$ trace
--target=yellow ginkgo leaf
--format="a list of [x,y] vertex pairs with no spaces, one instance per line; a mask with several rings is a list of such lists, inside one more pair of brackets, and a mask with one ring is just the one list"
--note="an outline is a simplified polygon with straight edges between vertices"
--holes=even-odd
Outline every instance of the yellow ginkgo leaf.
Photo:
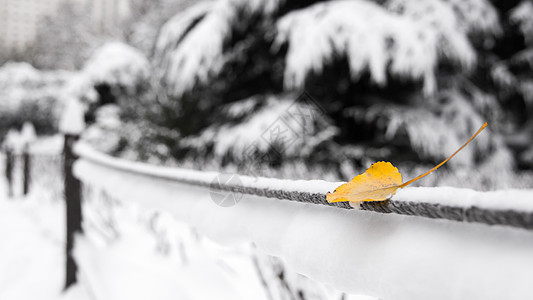
[[380,161],[371,165],[366,171],[366,172],[357,176],[347,183],[342,185],[336,189],[334,193],[327,193],[327,202],[337,202],[348,201],[352,202],[373,201],[380,201],[385,200],[403,184],[402,176],[396,167],[395,167],[389,162]]
[[358,203],[366,201],[383,201],[389,199],[394,195],[398,188],[402,188],[423,177],[434,171],[440,167],[454,156],[476,137],[487,125],[486,122],[470,139],[448,158],[427,172],[407,182],[403,183],[401,173],[391,163],[382,161],[372,164],[364,173],[354,177],[351,181],[340,186],[332,193],[328,193],[326,196],[327,201],[331,203],[348,201],[354,203]]

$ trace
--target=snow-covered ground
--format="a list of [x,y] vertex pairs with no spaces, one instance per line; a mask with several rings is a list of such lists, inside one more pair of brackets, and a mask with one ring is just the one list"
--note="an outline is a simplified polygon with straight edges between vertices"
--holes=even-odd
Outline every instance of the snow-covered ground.
[[[0,180],[0,300],[42,300],[146,299],[289,299],[300,293],[307,299],[369,299],[365,297],[349,296],[291,271],[282,261],[259,252],[252,244],[248,243],[229,248],[218,245],[167,214],[145,210],[116,201],[98,189],[86,188],[84,192],[84,225],[85,235],[78,238],[74,255],[79,265],[79,283],[64,292],[64,253],[65,207],[57,189],[60,169],[45,164],[36,159],[34,166],[39,172],[48,170],[48,176],[34,178],[34,188],[28,197],[22,197],[18,189],[14,198],[8,198],[4,178]],[[17,168],[15,178],[21,179]],[[20,187],[20,180],[15,181],[16,186]]]
[[4,180],[2,178],[0,186],[0,299],[12,300],[39,299],[83,300],[90,299],[80,287],[75,287],[67,292],[63,292],[64,282],[64,220],[63,215],[64,207],[62,202],[48,203],[40,202],[33,198],[24,198],[19,196],[11,198],[6,197]]
[[208,249],[222,251],[214,244],[204,247],[209,241],[198,240],[199,247],[188,247],[186,253],[182,253],[179,261],[157,251],[157,241],[149,231],[136,224],[135,220],[122,220],[122,225],[127,224],[120,232],[120,239],[109,245],[90,229],[88,235],[78,240],[76,256],[80,265],[80,282],[64,293],[64,220],[63,215],[64,207],[62,203],[43,203],[36,199],[13,198],[8,200],[4,196],[0,202],[0,238],[2,242],[0,250],[0,299],[8,300],[41,299],[81,300],[90,299],[267,299],[260,282],[253,279],[258,275],[251,260],[245,260],[243,255],[232,255],[232,251],[228,251],[227,261],[222,262],[208,253]]

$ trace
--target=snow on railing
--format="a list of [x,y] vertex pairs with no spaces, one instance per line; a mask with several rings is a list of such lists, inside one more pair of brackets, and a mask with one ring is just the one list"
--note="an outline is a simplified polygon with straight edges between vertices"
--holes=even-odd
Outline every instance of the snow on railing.
[[[480,192],[468,189],[446,188],[409,188],[401,190],[389,201],[381,202],[364,202],[359,209],[383,213],[392,213],[467,222],[477,222],[492,225],[505,225],[529,229],[533,229],[533,190],[511,190],[492,192]],[[334,206],[349,209],[353,208],[345,202],[329,203],[325,199],[327,193],[345,182],[329,182],[318,180],[286,180],[271,178],[262,178],[237,175],[239,180],[221,184],[214,184],[213,180],[222,174],[215,172],[209,172],[186,169],[158,167],[146,164],[117,159],[98,152],[83,144],[78,144],[75,152],[85,160],[105,167],[164,180],[169,180],[196,186],[207,187],[215,190],[287,200]]]
[[[122,201],[132,202],[149,208],[168,212],[222,245],[233,245],[251,241],[268,254],[280,257],[299,273],[349,293],[373,295],[388,299],[450,299],[455,297],[487,299],[503,299],[511,295],[526,298],[533,293],[533,286],[529,283],[533,275],[533,231],[522,228],[533,229],[533,191],[478,192],[466,189],[440,188],[406,188],[400,191],[388,202],[364,203],[360,209],[341,209],[329,206],[324,195],[342,183],[318,181],[284,180],[267,178],[258,178],[236,175],[227,181],[220,173],[161,167],[114,158],[98,152],[85,145],[77,144],[74,152],[80,157],[74,165],[74,173],[83,183],[105,190],[109,195]],[[225,200],[230,199],[231,208],[219,202],[221,194]],[[521,229],[504,226],[488,226],[476,223],[510,225]],[[383,214],[374,212],[392,212],[396,214]],[[447,219],[466,222],[430,219]],[[342,203],[341,208],[351,208]]]

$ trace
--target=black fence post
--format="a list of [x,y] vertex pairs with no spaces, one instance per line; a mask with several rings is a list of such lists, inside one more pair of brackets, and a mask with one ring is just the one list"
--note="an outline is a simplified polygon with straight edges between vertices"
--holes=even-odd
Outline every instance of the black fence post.
[[64,163],[66,210],[66,220],[67,224],[66,231],[67,235],[66,240],[66,280],[65,289],[77,282],[77,265],[73,257],[73,252],[74,240],[76,233],[82,233],[82,228],[81,183],[73,174],[73,165],[77,157],[73,150],[73,146],[78,139],[80,135],[66,134],[64,136]]
[[13,194],[13,173],[14,159],[13,152],[10,148],[6,148],[5,153],[5,160],[6,158],[5,165],[5,173],[7,181],[8,189],[8,197],[12,198]]
[[22,154],[23,164],[23,195],[26,196],[29,192],[30,180],[31,180],[30,176],[30,172],[31,164],[30,155],[28,150],[28,146],[24,147],[24,149]]

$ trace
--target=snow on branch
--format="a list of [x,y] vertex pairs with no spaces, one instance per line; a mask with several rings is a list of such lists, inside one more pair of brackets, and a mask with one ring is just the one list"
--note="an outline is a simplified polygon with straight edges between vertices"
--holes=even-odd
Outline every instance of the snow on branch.
[[357,79],[365,72],[369,72],[373,81],[381,85],[386,84],[387,72],[399,77],[424,80],[424,90],[429,93],[435,90],[435,78],[434,71],[437,61],[438,32],[418,22],[387,11],[376,4],[364,0],[354,1],[337,0],[313,5],[307,8],[289,13],[279,20],[277,26],[278,31],[276,39],[276,44],[288,43],[284,83],[287,88],[297,88],[303,86],[308,73],[320,73],[323,67],[336,57],[344,57],[348,60],[352,78]]
[[[445,158],[462,144],[476,128],[487,119],[477,111],[484,107],[491,107],[493,99],[481,99],[488,96],[481,94],[464,95],[453,90],[444,90],[439,93],[439,105],[420,103],[417,107],[388,104],[376,104],[364,109],[355,107],[348,110],[348,115],[369,123],[383,124],[381,129],[384,133],[384,138],[388,140],[399,139],[408,139],[410,145],[414,151],[425,157],[429,157],[437,160]],[[466,148],[455,160],[450,162],[452,166],[470,166],[475,163],[475,159],[481,156],[487,158],[492,151],[503,151],[502,145],[498,145],[493,134],[486,134],[481,136],[473,143],[473,147]],[[512,160],[502,157],[499,163],[501,168],[508,169],[512,167]]]
[[490,74],[495,83],[505,91],[508,93],[517,93],[522,97],[527,109],[533,109],[533,79],[529,71],[533,68],[533,49],[526,49],[517,53],[508,59],[495,63],[491,70]]
[[157,65],[164,66],[168,64],[173,52],[177,50],[174,48],[194,26],[198,22],[209,12],[212,5],[212,3],[206,2],[202,2],[189,8],[181,13],[177,14],[164,24],[161,29],[155,45],[154,58]]
[[232,29],[242,16],[240,13],[244,12],[247,16],[272,14],[279,6],[282,0],[270,0],[266,1],[256,0],[252,1],[242,0],[224,0],[213,3],[201,3],[172,18],[162,29],[156,45],[155,59],[163,69],[163,77],[171,88],[173,94],[178,96],[191,89],[197,84],[207,83],[210,78],[220,72],[225,62],[225,57],[223,52],[224,44],[232,35]]
[[150,75],[150,65],[148,61],[140,51],[125,44],[118,42],[111,42],[96,50],[95,52],[87,62],[83,70],[84,75],[88,78],[91,83],[95,85],[100,84],[104,84],[134,88],[140,82],[147,81]]
[[[223,43],[231,31],[231,22],[236,17],[234,11],[223,2],[217,2],[194,28],[187,34],[177,41],[173,40],[169,43],[179,43],[176,48],[169,52],[167,61],[168,65],[164,66],[165,72],[165,77],[174,94],[179,95],[192,88],[197,82],[204,83],[208,81],[210,74],[214,74],[219,73],[223,65]],[[192,13],[197,14],[198,10],[194,9]],[[158,45],[164,43],[158,41]]]
[[125,44],[118,42],[110,42],[96,49],[81,71],[71,76],[61,92],[66,106],[73,99],[78,99],[85,103],[95,103],[98,99],[98,94],[95,88],[97,85],[104,84],[112,87],[123,88],[130,94],[135,94],[139,86],[149,80],[151,72],[151,67],[146,57],[138,50]]
[[22,84],[26,82],[35,82],[41,80],[41,72],[28,63],[22,62],[8,62],[0,68],[0,87],[4,88],[16,84]]
[[60,70],[46,71],[37,70],[28,63],[20,63],[8,62],[0,67],[0,113],[5,126],[15,126],[23,121],[31,121],[38,125],[43,127],[37,129],[41,129],[45,126],[55,127],[57,119],[57,105],[61,100],[61,94],[66,81],[74,75],[67,71]]
[[[459,27],[463,30],[469,33],[481,33],[481,34],[497,36],[502,33],[502,29],[500,25],[499,17],[497,9],[487,0],[441,0],[450,6],[454,13],[456,14]],[[411,2],[414,3],[418,3],[418,1],[414,1],[404,0],[405,3]],[[434,15],[439,13],[439,11],[434,11]]]
[[[425,94],[436,91],[435,72],[440,61],[452,62],[463,69],[470,69],[476,61],[475,52],[468,38],[469,32],[479,32],[496,34],[499,30],[496,11],[490,4],[482,0],[475,0],[464,3],[459,1],[423,0],[416,1],[394,0],[386,1],[383,6],[364,0],[352,1],[338,0],[330,2],[320,3],[290,13],[278,20],[276,44],[288,44],[288,50],[284,82],[287,88],[301,88],[310,73],[319,74],[325,65],[342,56],[348,60],[352,79],[357,79],[367,71],[370,75],[372,80],[379,85],[386,85],[387,73],[398,78],[406,78],[423,81]],[[476,15],[484,20],[472,20],[466,8],[473,10]]]
[[[326,116],[322,115],[316,107],[310,107],[310,104],[299,103],[287,96],[270,96],[265,99],[246,99],[227,106],[223,109],[223,113],[229,116],[238,117],[245,114],[244,119],[236,124],[230,123],[221,125],[216,124],[206,129],[198,136],[182,139],[182,145],[200,149],[212,144],[215,157],[219,159],[228,154],[238,161],[245,160],[246,154],[252,151],[262,154],[266,153],[273,148],[287,156],[309,156],[317,146],[332,139],[337,133],[338,129],[327,121]],[[299,114],[303,111],[312,113],[308,115]],[[260,108],[255,108],[256,104],[261,104]],[[249,113],[252,109],[255,113]]]
[[[420,0],[416,1],[390,0],[381,5],[365,0],[337,0],[326,2],[319,2],[298,10],[289,11],[276,22],[275,52],[284,44],[288,44],[284,84],[288,90],[301,88],[310,73],[320,73],[325,65],[340,57],[348,60],[352,78],[357,79],[368,71],[374,83],[385,85],[388,74],[401,78],[423,81],[426,94],[436,91],[435,71],[440,61],[452,62],[462,69],[470,69],[475,64],[475,52],[469,40],[469,34],[497,35],[500,31],[496,10],[485,0]],[[237,23],[250,16],[274,17],[276,12],[285,2],[281,0],[262,1],[222,0],[214,3],[201,3],[172,18],[163,28],[157,42],[155,52],[156,63],[163,69],[161,76],[170,86],[173,94],[178,96],[191,89],[198,84],[205,84],[222,70],[227,56],[225,47]]]
[[518,25],[521,32],[525,39],[528,44],[533,44],[533,17],[532,19],[533,11],[533,3],[527,0],[523,0],[521,3],[511,10],[510,15],[510,20],[514,23]]
[[475,62],[476,58],[476,54],[468,39],[466,26],[460,26],[460,20],[453,7],[440,0],[420,0],[416,1],[394,0],[386,1],[386,7],[390,10],[415,21],[418,25],[429,29],[437,42],[437,50],[440,58],[456,63],[465,69],[471,68]]
[[[369,121],[384,118],[386,119],[385,138],[390,140],[394,138],[403,136],[407,137],[412,148],[424,156],[429,157],[434,157],[440,159],[445,158],[462,144],[454,128],[450,127],[445,120],[439,118],[436,114],[425,108],[418,108],[414,109],[395,105],[374,105],[367,109],[365,113],[365,119]],[[467,148],[461,156],[458,156],[456,160],[449,162],[453,165],[462,164],[468,164],[472,162],[472,157],[471,148]]]

